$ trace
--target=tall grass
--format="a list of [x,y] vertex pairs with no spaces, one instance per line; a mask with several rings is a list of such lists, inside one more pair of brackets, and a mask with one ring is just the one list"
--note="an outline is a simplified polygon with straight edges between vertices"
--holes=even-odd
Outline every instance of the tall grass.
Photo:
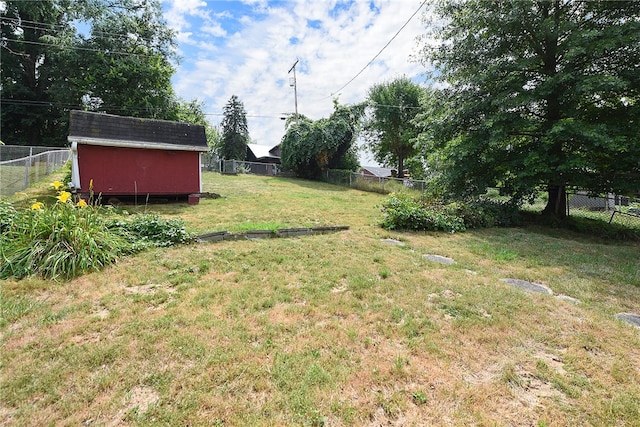
[[68,279],[89,271],[97,271],[114,262],[121,256],[132,252],[133,247],[123,236],[110,230],[104,216],[99,212],[99,208],[89,207],[79,208],[67,203],[56,203],[53,207],[15,211],[10,221],[3,220],[3,232],[0,238],[0,278],[21,278],[32,275],[39,275],[45,278],[61,278]]

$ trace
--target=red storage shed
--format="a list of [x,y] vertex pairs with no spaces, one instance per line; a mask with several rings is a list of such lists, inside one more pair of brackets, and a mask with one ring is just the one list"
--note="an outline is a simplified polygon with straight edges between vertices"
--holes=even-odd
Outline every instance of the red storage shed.
[[197,194],[201,193],[201,153],[208,151],[204,126],[200,125],[159,120],[128,117],[81,111],[71,111],[70,126],[68,139],[72,147],[72,185],[77,193],[86,196],[90,191],[90,183],[93,182],[93,193],[105,196],[189,196],[189,202],[197,203]]

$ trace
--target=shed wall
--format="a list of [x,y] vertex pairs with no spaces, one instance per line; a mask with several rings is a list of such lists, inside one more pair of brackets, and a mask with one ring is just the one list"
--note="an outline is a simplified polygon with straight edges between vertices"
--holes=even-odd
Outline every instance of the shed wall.
[[87,194],[89,190],[90,181],[93,180],[93,190],[94,194],[127,196],[132,195],[186,195],[200,192],[200,152],[113,147],[79,144],[77,151],[80,186],[79,192]]

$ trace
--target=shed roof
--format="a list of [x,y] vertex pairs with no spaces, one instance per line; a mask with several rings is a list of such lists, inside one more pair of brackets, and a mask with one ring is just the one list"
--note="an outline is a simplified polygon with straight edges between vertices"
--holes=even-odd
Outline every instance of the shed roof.
[[208,149],[204,126],[195,124],[153,119],[126,117],[107,114],[74,110],[70,112],[70,124],[68,141],[96,145],[103,145],[136,148],[168,149],[192,151],[207,151]]

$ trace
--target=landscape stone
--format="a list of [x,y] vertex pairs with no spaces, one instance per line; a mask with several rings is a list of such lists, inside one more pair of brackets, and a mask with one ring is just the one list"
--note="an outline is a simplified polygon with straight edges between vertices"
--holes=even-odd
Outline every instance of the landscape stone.
[[553,294],[552,290],[546,286],[538,283],[530,282],[525,280],[509,278],[505,278],[500,280],[508,284],[528,291],[542,293],[546,294],[551,295]]
[[568,302],[576,305],[580,303],[580,300],[567,295],[561,294],[556,296],[558,297],[557,298]]
[[402,242],[394,239],[386,238],[388,239],[381,239],[382,242],[385,243],[392,245],[398,246],[402,246],[406,245]]
[[615,315],[616,318],[627,323],[629,323],[635,326],[640,327],[640,315],[631,313],[619,313]]
[[433,262],[442,263],[440,264],[450,265],[455,263],[455,261],[451,258],[446,257],[439,255],[430,254],[426,254],[422,256],[424,257],[423,258]]

